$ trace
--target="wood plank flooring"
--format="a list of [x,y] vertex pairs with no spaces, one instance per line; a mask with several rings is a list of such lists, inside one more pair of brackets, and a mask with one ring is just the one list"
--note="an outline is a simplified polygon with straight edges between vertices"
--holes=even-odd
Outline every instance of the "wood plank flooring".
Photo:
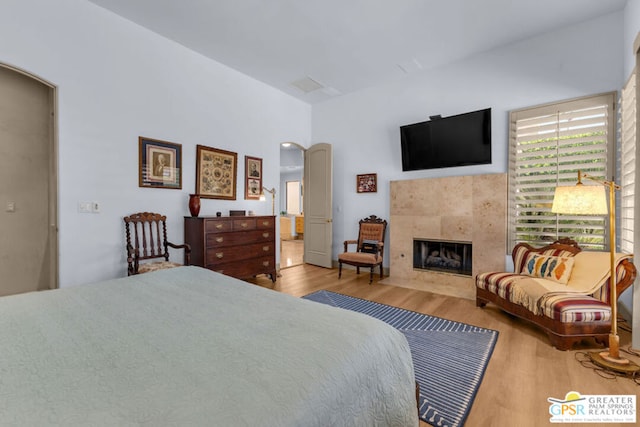
[[[588,350],[601,349],[592,341],[588,339],[570,351],[560,351],[550,346],[546,335],[534,326],[506,314],[490,304],[484,308],[477,308],[474,301],[438,294],[379,284],[377,275],[372,285],[368,284],[368,272],[364,271],[358,276],[354,270],[343,270],[342,279],[338,280],[337,269],[326,269],[305,264],[283,270],[274,285],[267,277],[258,277],[253,282],[261,286],[296,296],[301,296],[324,289],[478,326],[498,330],[499,336],[494,352],[466,422],[465,427],[511,426],[526,427],[550,426],[548,397],[563,399],[568,391],[576,391],[582,394],[613,394],[640,395],[640,387],[629,378],[605,379],[592,370],[581,365],[576,358]],[[630,344],[630,334],[620,329],[621,349],[627,349]],[[624,356],[640,364],[640,358],[632,355]],[[420,427],[429,425],[421,421]]]

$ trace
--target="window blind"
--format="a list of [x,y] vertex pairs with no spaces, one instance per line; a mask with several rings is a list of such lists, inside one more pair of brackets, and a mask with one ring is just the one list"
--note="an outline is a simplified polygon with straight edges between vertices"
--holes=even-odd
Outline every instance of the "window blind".
[[[604,250],[607,246],[606,235],[607,221],[606,216],[592,216],[558,215],[551,212],[555,188],[560,185],[576,185],[578,169],[595,177],[610,180],[615,120],[611,120],[614,110],[615,92],[515,111],[510,113],[509,193],[509,250],[522,241],[539,246],[564,237],[576,240],[584,250]],[[584,185],[601,185],[584,180]]]
[[620,116],[620,135],[621,145],[620,180],[621,189],[620,194],[620,218],[619,222],[620,242],[620,248],[623,252],[634,253],[634,219],[635,189],[636,173],[635,169],[636,161],[636,134],[637,130],[636,123],[636,72],[634,70],[626,84],[622,90],[620,106],[621,111]]

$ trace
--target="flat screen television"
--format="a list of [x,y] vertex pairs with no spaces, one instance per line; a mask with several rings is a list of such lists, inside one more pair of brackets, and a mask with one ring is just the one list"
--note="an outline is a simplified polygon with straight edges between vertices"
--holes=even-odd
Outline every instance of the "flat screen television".
[[403,171],[408,171],[485,164],[491,164],[491,108],[447,117],[433,117],[428,121],[406,125],[400,127]]

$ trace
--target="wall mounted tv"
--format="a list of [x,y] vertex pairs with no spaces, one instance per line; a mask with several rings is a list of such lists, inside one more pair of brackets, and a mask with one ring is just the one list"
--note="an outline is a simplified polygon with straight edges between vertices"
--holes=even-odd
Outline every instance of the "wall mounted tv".
[[431,116],[431,120],[400,127],[403,171],[408,171],[473,165],[486,164],[491,164],[491,108],[447,117]]

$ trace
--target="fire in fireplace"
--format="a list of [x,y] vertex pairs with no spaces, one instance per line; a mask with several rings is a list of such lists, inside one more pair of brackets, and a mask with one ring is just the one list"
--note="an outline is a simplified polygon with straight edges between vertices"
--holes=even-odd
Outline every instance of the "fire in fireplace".
[[472,276],[472,244],[468,242],[415,239],[413,241],[413,265],[414,269],[427,270]]

